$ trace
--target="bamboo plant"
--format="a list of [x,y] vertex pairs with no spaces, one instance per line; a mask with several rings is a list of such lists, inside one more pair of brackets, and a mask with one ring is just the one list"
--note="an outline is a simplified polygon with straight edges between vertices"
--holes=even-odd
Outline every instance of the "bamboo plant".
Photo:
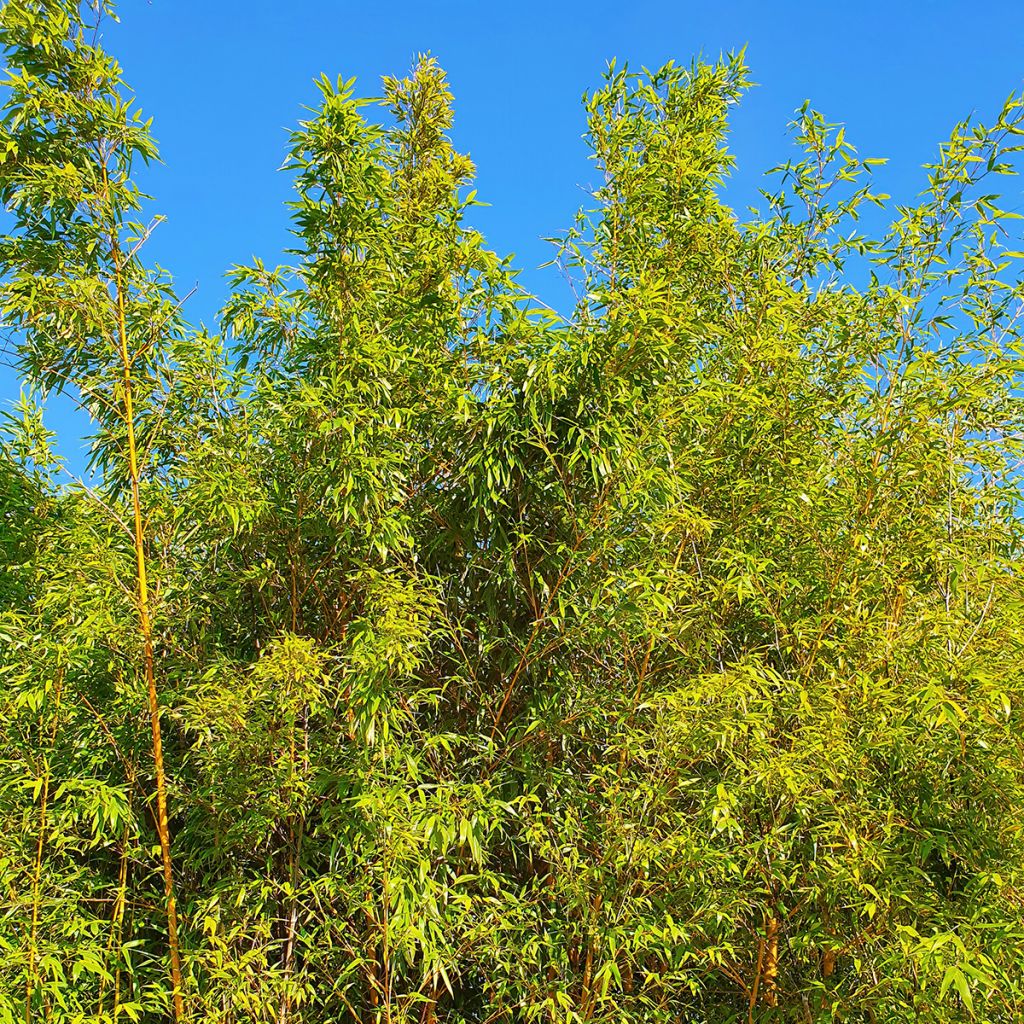
[[[95,28],[114,14],[61,0],[6,0],[0,24],[8,64],[0,191],[10,216],[0,246],[2,316],[27,386],[0,437],[0,698],[0,1022],[205,1020],[216,1024],[630,1022],[709,1024],[847,1021],[1011,1024],[1024,1012],[1021,507],[1021,249],[1012,196],[1024,127],[1024,100],[1014,95],[989,119],[956,124],[912,205],[894,206],[840,128],[807,105],[792,122],[793,157],[767,177],[759,208],[740,217],[727,203],[729,116],[749,82],[742,55],[636,73],[615,63],[584,101],[596,186],[552,255],[575,289],[575,307],[557,313],[522,291],[514,268],[473,229],[473,163],[452,145],[453,100],[442,69],[428,56],[364,101],[351,80],[319,79],[320,102],[290,138],[292,262],[234,267],[219,335],[188,326],[168,278],[142,262],[155,221],[132,176],[157,150]],[[52,391],[74,396],[94,420],[92,483],[69,481],[43,416]]]

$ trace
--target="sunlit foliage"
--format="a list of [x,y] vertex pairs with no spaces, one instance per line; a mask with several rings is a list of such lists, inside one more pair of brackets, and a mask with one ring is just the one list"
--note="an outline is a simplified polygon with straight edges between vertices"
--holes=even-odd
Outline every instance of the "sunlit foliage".
[[[1014,1022],[1024,1018],[1024,700],[1019,462],[1024,431],[1018,217],[999,205],[1024,137],[1024,102],[1013,96],[991,121],[958,124],[927,173],[917,206],[893,207],[841,130],[808,107],[795,116],[795,157],[768,178],[760,209],[741,216],[724,204],[729,113],[748,83],[741,57],[635,74],[615,64],[584,102],[597,187],[554,253],[578,299],[564,316],[529,297],[471,224],[473,163],[451,147],[452,99],[442,70],[428,57],[367,102],[349,81],[320,80],[321,104],[291,137],[293,265],[235,267],[220,335],[189,327],[171,281],[145,261],[151,222],[133,176],[156,147],[94,25],[113,14],[64,0],[9,0],[0,7],[0,41],[7,53],[0,173],[0,309],[27,390],[5,419],[0,451],[0,1022],[581,1022]],[[68,481],[40,405],[52,391],[70,393],[93,417],[95,487]]]

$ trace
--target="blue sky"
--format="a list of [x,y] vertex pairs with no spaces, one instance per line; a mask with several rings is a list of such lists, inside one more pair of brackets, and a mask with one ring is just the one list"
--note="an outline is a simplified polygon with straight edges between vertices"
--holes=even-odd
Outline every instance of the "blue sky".
[[[536,269],[551,256],[543,238],[568,227],[592,173],[583,142],[582,92],[596,85],[609,57],[651,67],[746,46],[756,87],[735,114],[732,147],[740,165],[729,194],[739,205],[755,199],[759,172],[787,158],[786,123],[805,98],[846,131],[862,155],[889,157],[877,179],[898,200],[911,198],[924,183],[919,164],[931,158],[955,121],[973,112],[991,116],[1009,93],[1024,86],[1024,0],[808,2],[711,2],[700,0],[483,3],[392,0],[388,5],[331,0],[124,0],[119,24],[108,27],[104,43],[119,59],[144,111],[152,117],[164,164],[148,169],[141,181],[167,219],[148,245],[148,257],[173,272],[181,294],[198,287],[188,307],[193,319],[212,323],[225,297],[224,271],[257,255],[274,263],[288,243],[289,176],[279,171],[289,131],[317,96],[311,80],[321,73],[357,77],[360,94],[377,95],[381,75],[405,73],[417,52],[430,50],[448,71],[455,96],[455,141],[477,164],[479,198],[491,204],[473,217],[494,250],[516,253],[524,284],[552,305],[564,305],[564,292],[556,271]],[[59,402],[48,417],[72,468],[79,472],[81,423]],[[0,402],[17,396],[18,384],[9,370],[0,366]],[[1024,206],[1018,184],[1010,208]]]

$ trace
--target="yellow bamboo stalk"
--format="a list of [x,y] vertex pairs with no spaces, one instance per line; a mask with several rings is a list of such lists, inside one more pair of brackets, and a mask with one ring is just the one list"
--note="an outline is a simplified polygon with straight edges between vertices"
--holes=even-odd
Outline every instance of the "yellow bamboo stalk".
[[29,958],[26,981],[25,1024],[31,1024],[31,1008],[34,991],[35,963],[39,916],[41,874],[46,827],[50,774],[49,759],[45,763],[40,807],[39,828],[33,878],[32,899],[32,911],[29,941]]
[[773,914],[766,922],[766,944],[763,973],[762,977],[765,1006],[776,1007],[778,1003],[777,983],[779,964],[779,918]]
[[[32,911],[29,941],[29,959],[26,980],[26,992],[25,1015],[26,1024],[31,1023],[31,1003],[34,992],[35,960],[37,951],[39,918],[41,891],[41,878],[47,819],[51,769],[49,755],[45,753],[43,763],[43,782],[40,805],[39,830],[33,876],[32,899]],[[55,697],[55,706],[50,729],[49,746],[52,751],[58,729],[64,673],[62,668],[58,668],[56,676]],[[41,720],[39,729],[41,742],[43,738],[43,725]]]
[[156,779],[157,827],[161,853],[165,890],[174,1015],[178,1024],[186,1020],[184,1005],[177,914],[174,890],[171,843],[167,812],[166,779],[162,745],[159,705],[154,669],[153,636],[145,552],[145,537],[140,498],[140,476],[134,418],[132,364],[127,335],[121,254],[116,234],[112,234],[112,249],[117,311],[118,344],[123,371],[122,386],[133,513],[133,537],[137,571],[139,626],[143,649],[143,665],[147,688]]
[[[106,949],[108,965],[113,960],[115,953],[115,946],[120,947],[122,932],[122,925],[126,900],[127,886],[128,852],[129,828],[125,825],[122,836],[119,870],[118,888],[112,914],[111,927]],[[119,960],[114,970],[114,985],[112,1019],[116,1020],[119,1002],[120,963]],[[105,978],[101,978],[97,1016],[100,1020],[103,1015],[105,991]]]

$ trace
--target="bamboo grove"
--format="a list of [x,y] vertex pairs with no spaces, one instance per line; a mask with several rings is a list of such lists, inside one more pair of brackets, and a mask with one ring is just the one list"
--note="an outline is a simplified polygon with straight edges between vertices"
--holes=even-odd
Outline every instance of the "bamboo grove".
[[[189,325],[172,281],[147,261],[151,203],[134,182],[157,149],[95,27],[115,12],[62,0],[6,0],[0,14],[7,65],[0,144],[0,296],[6,345],[25,382],[0,439],[0,1022],[431,1023],[567,1022],[1012,1022],[1024,1019],[1024,602],[1019,464],[1023,442],[1019,168],[1024,106],[1016,95],[990,120],[959,123],[923,174],[921,196],[901,207],[874,188],[872,165],[811,107],[796,115],[793,159],[767,178],[759,213],[726,207],[728,116],[748,83],[741,57],[635,74],[615,64],[584,102],[596,187],[552,254],[576,292],[575,308],[558,315],[522,291],[513,268],[471,228],[473,164],[451,146],[452,96],[432,58],[363,101],[352,82],[320,80],[321,102],[290,138],[292,265],[235,267],[218,334]],[[94,485],[70,480],[42,413],[45,395],[70,394],[92,417]]]

